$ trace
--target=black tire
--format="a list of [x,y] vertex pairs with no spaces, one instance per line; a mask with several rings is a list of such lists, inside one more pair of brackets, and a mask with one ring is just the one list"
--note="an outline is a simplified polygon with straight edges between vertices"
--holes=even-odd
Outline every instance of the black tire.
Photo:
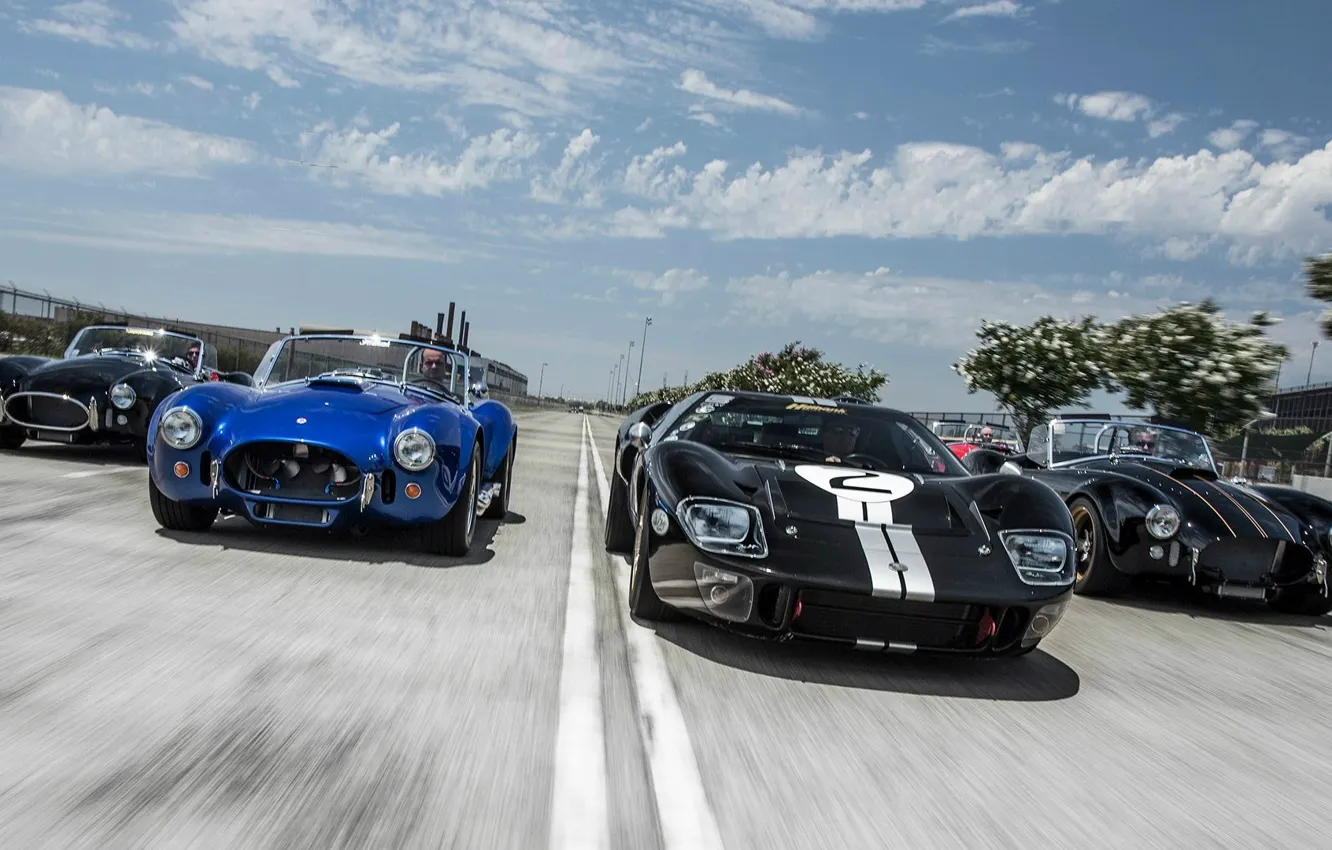
[[1106,546],[1103,522],[1094,504],[1086,497],[1076,497],[1069,505],[1074,528],[1075,557],[1077,561],[1074,588],[1075,594],[1090,596],[1115,596],[1122,592],[1128,584],[1128,577],[1117,569],[1110,560]]
[[509,446],[497,476],[498,481],[501,485],[498,497],[493,500],[482,516],[488,519],[503,519],[509,511],[513,466],[516,450],[516,434]]
[[607,553],[622,555],[630,559],[635,538],[635,528],[629,516],[627,494],[627,487],[616,469],[611,469],[611,488],[605,522],[604,546]]
[[16,450],[22,447],[26,441],[26,431],[22,428],[11,426],[0,426],[0,449],[9,450]]
[[149,490],[150,504],[154,517],[163,528],[173,531],[192,532],[202,532],[208,530],[214,523],[218,515],[218,509],[186,505],[171,499],[161,492],[150,475],[149,480]]
[[481,466],[480,443],[475,443],[472,448],[467,475],[462,486],[462,492],[458,500],[446,516],[423,530],[423,542],[426,550],[433,554],[451,557],[462,557],[468,554],[474,535],[477,521],[476,504]]
[[648,515],[650,503],[646,485],[639,500],[639,512],[632,558],[630,560],[630,577],[628,593],[628,602],[631,615],[649,621],[666,621],[678,619],[678,614],[660,599],[650,581],[648,568],[649,530]]
[[1268,603],[1269,607],[1276,612],[1299,616],[1321,617],[1332,611],[1332,593],[1325,595],[1324,587],[1312,585],[1284,590]]

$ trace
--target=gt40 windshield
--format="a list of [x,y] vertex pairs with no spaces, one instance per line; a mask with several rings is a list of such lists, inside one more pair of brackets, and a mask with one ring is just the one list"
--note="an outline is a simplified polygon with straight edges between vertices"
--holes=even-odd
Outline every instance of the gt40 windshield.
[[697,441],[726,452],[786,458],[816,463],[841,463],[879,471],[958,475],[969,474],[939,439],[914,418],[890,410],[856,405],[827,405],[783,397],[753,398],[718,393],[704,397],[674,421],[660,438]]
[[258,386],[321,378],[409,385],[461,398],[466,386],[468,359],[459,352],[414,341],[372,336],[309,335],[285,338],[273,344],[260,364],[255,377]]
[[126,353],[144,357],[151,360],[161,360],[192,371],[198,370],[204,346],[200,339],[156,329],[115,326],[91,326],[80,329],[65,352],[65,358],[70,358],[94,354]]

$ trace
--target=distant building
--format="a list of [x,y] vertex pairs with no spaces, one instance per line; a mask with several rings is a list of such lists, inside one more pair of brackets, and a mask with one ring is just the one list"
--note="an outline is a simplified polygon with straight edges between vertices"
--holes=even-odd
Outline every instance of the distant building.
[[1270,398],[1267,409],[1278,415],[1276,420],[1261,424],[1259,430],[1278,430],[1301,427],[1307,427],[1315,434],[1322,434],[1332,430],[1332,382],[1326,382],[1285,388],[1274,393]]
[[474,355],[470,357],[471,369],[470,384],[484,379],[491,391],[514,396],[526,396],[528,392],[528,377],[502,362],[489,358]]

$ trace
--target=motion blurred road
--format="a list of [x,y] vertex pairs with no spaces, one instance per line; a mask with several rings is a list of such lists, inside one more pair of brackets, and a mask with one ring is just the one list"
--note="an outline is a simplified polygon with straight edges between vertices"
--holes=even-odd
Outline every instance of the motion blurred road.
[[761,643],[692,624],[646,628],[624,617],[625,564],[600,548],[615,420],[547,411],[521,415],[512,512],[505,523],[482,522],[472,558],[456,561],[422,556],[406,534],[356,540],[258,531],[234,518],[197,537],[162,532],[148,510],[145,470],[125,454],[29,444],[0,463],[0,847],[511,848],[567,847],[664,848],[1238,847],[1291,848],[1327,846],[1327,790],[1332,787],[1332,643],[1327,624],[1162,592],[1111,603],[1081,599],[1038,653],[1010,662],[976,663]]

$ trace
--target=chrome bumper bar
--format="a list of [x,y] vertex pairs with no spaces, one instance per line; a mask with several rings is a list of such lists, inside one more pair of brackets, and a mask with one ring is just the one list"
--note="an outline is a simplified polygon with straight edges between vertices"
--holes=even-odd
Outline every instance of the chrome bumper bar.
[[[95,399],[91,399],[85,404],[67,395],[55,393],[32,391],[15,393],[3,399],[0,405],[0,424],[10,424],[29,429],[48,431],[72,433],[80,431],[86,428],[96,432],[99,428],[99,410]],[[29,397],[38,397],[54,399],[75,406],[87,420],[76,426],[59,426],[27,422],[15,416],[10,406],[15,400]]]

